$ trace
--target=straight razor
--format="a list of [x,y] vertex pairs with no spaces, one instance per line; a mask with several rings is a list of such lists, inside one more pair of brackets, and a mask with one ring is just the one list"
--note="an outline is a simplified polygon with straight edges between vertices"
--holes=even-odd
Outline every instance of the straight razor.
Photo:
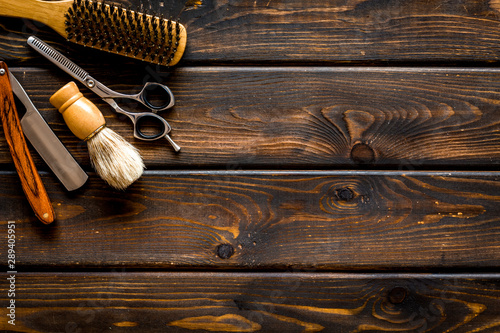
[[26,109],[26,113],[21,120],[21,127],[26,137],[52,171],[69,192],[77,189],[84,185],[88,178],[88,176],[61,142],[48,125],[36,108],[21,85],[13,75],[9,71],[12,91],[24,105]]

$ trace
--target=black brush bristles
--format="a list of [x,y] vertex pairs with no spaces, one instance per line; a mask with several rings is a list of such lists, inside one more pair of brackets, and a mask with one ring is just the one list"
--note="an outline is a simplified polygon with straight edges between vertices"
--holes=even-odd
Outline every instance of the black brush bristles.
[[178,62],[184,50],[184,46],[179,51],[179,41],[185,37],[185,29],[178,22],[116,6],[89,0],[75,0],[65,15],[65,22],[67,39],[78,44],[103,50],[161,65],[170,66]]

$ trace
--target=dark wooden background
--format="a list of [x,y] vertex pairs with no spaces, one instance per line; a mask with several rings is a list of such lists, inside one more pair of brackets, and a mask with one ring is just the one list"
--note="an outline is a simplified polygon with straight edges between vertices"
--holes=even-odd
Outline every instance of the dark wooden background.
[[[188,31],[188,46],[182,61],[174,68],[157,67],[70,44],[38,22],[8,18],[0,18],[0,53],[58,137],[91,176],[86,186],[69,194],[32,149],[32,153],[57,214],[57,222],[47,227],[35,219],[24,196],[1,129],[0,142],[0,222],[2,230],[0,249],[3,272],[7,272],[7,221],[16,221],[17,259],[16,327],[6,324],[7,281],[2,282],[0,329],[22,332],[388,332],[500,332],[500,68],[500,0],[287,0],[199,0],[154,2],[133,0],[115,2],[145,8],[180,19]],[[85,144],[74,138],[47,99],[71,78],[27,47],[26,40],[32,33],[54,46],[102,82],[121,92],[136,92],[145,81],[165,82],[176,96],[176,107],[162,114],[173,127],[171,136],[183,149],[176,155],[166,141],[146,142],[133,139],[130,122],[121,118],[87,89],[82,92],[102,109],[109,126],[141,150],[147,167],[145,174],[125,192],[112,191],[92,172]]]

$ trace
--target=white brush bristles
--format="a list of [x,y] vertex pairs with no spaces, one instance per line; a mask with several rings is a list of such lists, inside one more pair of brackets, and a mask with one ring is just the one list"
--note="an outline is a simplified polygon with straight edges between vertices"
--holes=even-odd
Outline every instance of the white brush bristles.
[[107,183],[112,187],[119,190],[124,190],[141,176],[145,167],[143,160],[138,150],[118,134],[109,128],[105,127],[91,138],[87,142],[91,163],[98,175]]

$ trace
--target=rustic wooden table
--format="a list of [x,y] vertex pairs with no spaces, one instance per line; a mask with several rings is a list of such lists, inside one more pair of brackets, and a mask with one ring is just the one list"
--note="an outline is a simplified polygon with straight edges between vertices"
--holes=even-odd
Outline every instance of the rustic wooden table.
[[[6,61],[53,130],[91,177],[79,191],[68,193],[35,152],[31,150],[57,214],[57,221],[47,227],[36,220],[25,198],[2,132],[0,128],[0,253],[4,276],[0,296],[0,330],[20,332],[364,332],[500,332],[500,68],[500,1],[390,0],[264,1],[254,0],[129,1],[116,2],[146,8],[180,19],[188,31],[188,46],[182,61],[174,68],[157,67],[70,44],[50,29],[33,21],[0,18],[0,59]],[[134,92],[148,80],[168,84],[177,99],[174,109],[162,114],[172,126],[172,137],[183,149],[177,155],[166,141],[149,143],[133,139],[131,126],[88,90],[82,92],[102,109],[109,126],[141,150],[147,167],[144,176],[124,192],[112,191],[92,172],[85,144],[75,139],[47,99],[71,78],[27,47],[26,38],[33,33],[55,47],[110,87],[123,92]],[[16,254],[15,296],[8,295],[7,234],[9,220],[16,224]],[[15,326],[8,323],[9,300],[15,299]]]

